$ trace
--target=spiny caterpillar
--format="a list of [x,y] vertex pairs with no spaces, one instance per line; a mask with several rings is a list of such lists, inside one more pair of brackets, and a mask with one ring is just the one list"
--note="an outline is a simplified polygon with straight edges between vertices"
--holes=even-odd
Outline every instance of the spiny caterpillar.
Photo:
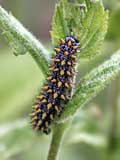
[[49,70],[51,70],[50,74],[48,75],[47,82],[43,88],[41,95],[37,96],[37,102],[32,106],[33,110],[31,114],[32,120],[31,119],[32,126],[35,130],[40,131],[42,131],[47,134],[50,132],[50,125],[56,116],[60,116],[64,108],[63,102],[64,103],[68,100],[68,96],[69,92],[73,86],[73,78],[75,74],[76,57],[75,53],[77,53],[79,45],[79,41],[74,37],[72,36],[68,36],[64,39],[60,39],[60,43],[58,48],[55,48],[56,55],[52,58],[53,62],[50,66]]

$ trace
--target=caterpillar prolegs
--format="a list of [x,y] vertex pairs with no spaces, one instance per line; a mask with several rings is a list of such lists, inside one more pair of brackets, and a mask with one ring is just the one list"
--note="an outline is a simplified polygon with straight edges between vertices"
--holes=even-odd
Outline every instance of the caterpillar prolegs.
[[64,103],[67,101],[68,97],[68,93],[73,86],[73,78],[75,74],[76,56],[76,54],[78,50],[79,45],[79,41],[73,36],[68,36],[64,38],[66,39],[60,39],[59,47],[55,48],[56,55],[52,58],[53,62],[49,67],[50,73],[48,76],[47,81],[41,93],[41,95],[37,96],[37,100],[33,107],[31,115],[32,121],[31,119],[32,127],[36,130],[41,131],[47,134],[50,132],[50,125],[56,116],[59,116],[62,112],[64,108]]

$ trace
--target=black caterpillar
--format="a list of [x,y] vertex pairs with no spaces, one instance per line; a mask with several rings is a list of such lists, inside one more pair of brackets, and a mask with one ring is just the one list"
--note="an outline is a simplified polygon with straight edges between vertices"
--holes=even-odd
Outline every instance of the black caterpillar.
[[52,57],[53,62],[50,66],[51,73],[49,75],[47,79],[48,80],[44,87],[43,88],[41,95],[37,96],[37,102],[32,106],[33,110],[31,114],[32,120],[32,126],[35,130],[42,131],[47,134],[50,132],[50,125],[56,116],[59,116],[62,112],[65,106],[62,104],[68,100],[68,94],[70,90],[73,86],[73,78],[75,74],[76,57],[75,53],[77,53],[79,45],[79,41],[74,37],[72,36],[68,36],[64,39],[60,39],[60,43],[58,48],[55,48],[56,54],[53,58]]

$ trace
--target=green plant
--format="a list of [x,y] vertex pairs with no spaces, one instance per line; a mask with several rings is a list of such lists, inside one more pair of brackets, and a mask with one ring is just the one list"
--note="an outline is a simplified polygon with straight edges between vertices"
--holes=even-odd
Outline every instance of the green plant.
[[[84,0],[85,7],[80,6],[82,0],[75,0],[74,3],[70,2],[66,0],[60,0],[56,7],[53,19],[51,35],[52,37],[53,46],[57,45],[59,39],[68,35],[72,33],[77,36],[80,41],[81,47],[80,53],[78,53],[78,63],[83,58],[87,59],[91,59],[101,52],[101,47],[107,30],[108,16],[108,11],[105,11],[103,5],[101,1],[95,1],[91,2],[90,0]],[[86,75],[85,77],[81,78],[78,77],[79,81],[76,88],[74,89],[74,93],[70,101],[66,105],[65,110],[61,117],[56,119],[56,122],[54,123],[53,130],[52,141],[50,147],[48,156],[48,160],[53,160],[57,159],[59,149],[62,143],[63,136],[77,112],[77,110],[87,103],[94,97],[113,79],[120,73],[120,51],[116,52],[109,60],[105,62],[97,68],[96,68]],[[48,68],[48,64],[50,61],[50,54],[41,43],[18,22],[12,15],[7,13],[1,6],[0,8],[0,27],[2,31],[2,35],[6,38],[14,52],[15,55],[22,55],[26,53],[30,54],[36,62],[45,76],[47,75]]]

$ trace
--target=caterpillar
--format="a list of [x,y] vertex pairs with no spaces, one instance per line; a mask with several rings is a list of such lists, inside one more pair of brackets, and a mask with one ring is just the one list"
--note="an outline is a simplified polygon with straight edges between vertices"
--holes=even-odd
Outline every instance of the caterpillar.
[[76,59],[76,54],[78,50],[79,46],[79,42],[78,39],[71,35],[64,38],[65,39],[60,39],[60,42],[58,47],[54,49],[56,53],[52,58],[53,62],[52,63],[49,67],[50,72],[48,76],[47,81],[44,86],[41,93],[37,98],[36,102],[32,107],[31,120],[31,124],[33,128],[37,131],[41,131],[47,134],[50,132],[50,126],[52,122],[56,116],[60,116],[64,109],[64,105],[63,105],[69,98],[68,96],[69,92],[73,86],[73,78],[76,73],[75,71]]

